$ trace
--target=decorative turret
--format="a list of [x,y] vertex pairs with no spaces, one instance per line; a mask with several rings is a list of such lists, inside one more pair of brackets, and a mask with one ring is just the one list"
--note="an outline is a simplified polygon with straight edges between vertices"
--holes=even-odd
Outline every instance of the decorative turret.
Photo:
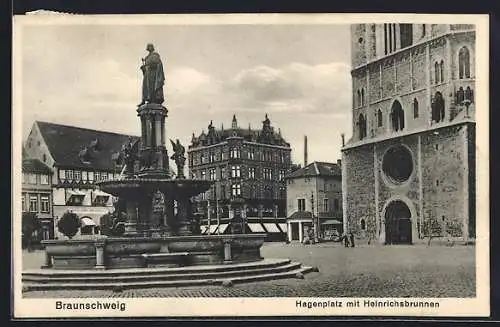
[[237,116],[233,115],[232,124],[231,128],[233,129],[237,129],[238,127],[236,117]]

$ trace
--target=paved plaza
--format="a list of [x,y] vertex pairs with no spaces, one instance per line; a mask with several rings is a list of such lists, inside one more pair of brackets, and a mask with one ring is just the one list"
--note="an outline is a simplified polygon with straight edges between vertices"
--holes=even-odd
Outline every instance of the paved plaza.
[[[116,293],[111,290],[91,290],[32,291],[22,294],[27,298],[84,297],[124,297],[128,298],[147,297],[474,297],[476,285],[475,280],[475,247],[459,245],[448,247],[440,245],[428,246],[424,244],[401,246],[360,245],[354,248],[345,248],[337,243],[310,245],[275,243],[266,243],[262,248],[261,254],[267,258],[287,258],[300,262],[304,265],[318,267],[320,271],[306,274],[304,279],[290,279],[241,284],[237,284],[232,287],[213,286],[172,288],[128,289]],[[43,251],[23,253],[23,269],[38,268],[43,262]]]

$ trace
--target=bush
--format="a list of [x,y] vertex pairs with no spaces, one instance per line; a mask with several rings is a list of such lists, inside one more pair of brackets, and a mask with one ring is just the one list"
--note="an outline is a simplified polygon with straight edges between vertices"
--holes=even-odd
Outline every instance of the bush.
[[71,239],[73,237],[77,234],[81,226],[81,222],[78,216],[74,213],[68,211],[68,212],[64,213],[57,225],[59,232]]
[[108,236],[119,236],[123,235],[124,231],[125,231],[124,226],[125,221],[126,223],[126,214],[119,212],[114,211],[116,212],[112,213],[108,213],[100,217],[100,222],[101,234]]
[[36,214],[31,212],[22,212],[22,241],[23,247],[27,247],[30,249],[33,242],[35,240],[33,235],[35,231],[40,231],[42,227],[40,222]]

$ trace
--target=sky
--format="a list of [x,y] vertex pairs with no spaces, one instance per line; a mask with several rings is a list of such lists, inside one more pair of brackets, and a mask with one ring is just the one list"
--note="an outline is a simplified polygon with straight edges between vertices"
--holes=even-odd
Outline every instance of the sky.
[[340,158],[341,133],[345,133],[347,140],[351,134],[350,25],[143,25],[49,25],[27,26],[23,27],[22,50],[22,127],[25,140],[35,120],[45,121],[135,135],[141,135],[136,109],[141,100],[142,73],[139,68],[147,43],[152,42],[163,61],[166,79],[164,90],[166,100],[164,104],[169,111],[166,123],[166,138],[180,138],[181,143],[188,145],[192,135],[206,131],[211,119],[216,127],[231,125],[232,115],[236,115],[240,127],[261,128],[266,112],[275,130],[279,129],[292,148],[292,161],[303,164],[303,136],[308,136],[308,161],[334,161]]

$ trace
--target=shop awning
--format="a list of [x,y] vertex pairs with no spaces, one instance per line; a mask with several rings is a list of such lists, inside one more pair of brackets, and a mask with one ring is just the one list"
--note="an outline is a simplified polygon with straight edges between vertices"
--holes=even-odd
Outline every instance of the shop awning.
[[94,190],[93,193],[94,196],[97,197],[107,197],[111,196],[109,194],[99,190]]
[[287,232],[287,224],[285,223],[280,223],[278,224],[281,230],[285,233]]
[[263,224],[268,233],[281,233],[281,232],[276,224],[272,223],[265,223]]
[[321,225],[341,225],[342,223],[341,221],[334,219],[330,219],[332,220],[327,220],[321,223]]
[[214,234],[217,229],[218,226],[216,225],[210,225],[210,229],[209,230],[210,234]]
[[83,217],[82,219],[81,217],[81,221],[82,227],[89,226],[96,226],[96,224],[92,219],[87,217]]
[[86,194],[87,193],[77,190],[69,190],[67,191],[69,196],[85,196]]
[[224,233],[228,226],[228,224],[222,224],[220,225],[219,226],[218,233],[222,234]]
[[260,223],[248,223],[248,226],[251,231],[255,233],[266,233],[266,232]]

